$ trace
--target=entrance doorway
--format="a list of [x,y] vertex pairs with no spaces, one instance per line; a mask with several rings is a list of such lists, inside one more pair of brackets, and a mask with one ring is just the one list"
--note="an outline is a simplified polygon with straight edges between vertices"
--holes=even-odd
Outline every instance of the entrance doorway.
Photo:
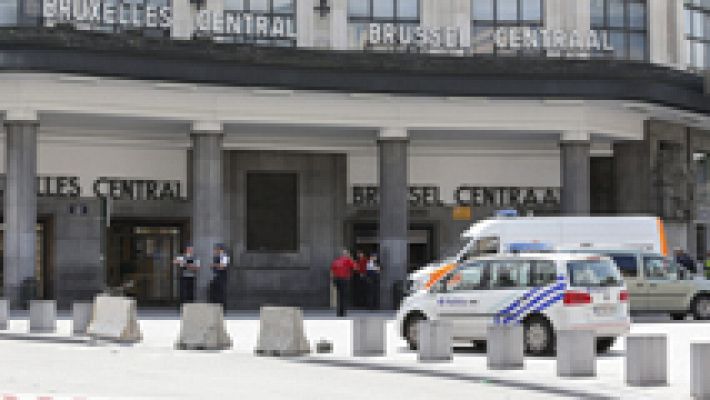
[[[411,272],[434,260],[436,256],[434,245],[434,227],[430,224],[410,224],[408,235],[409,248],[408,255],[408,272]],[[354,251],[361,250],[368,254],[379,253],[379,245],[378,226],[374,223],[357,223],[353,225],[352,248]]]
[[134,296],[140,306],[169,306],[177,304],[179,297],[179,289],[178,274],[172,263],[180,251],[180,246],[182,242],[182,226],[178,224],[172,225],[148,225],[129,223],[112,223],[108,237],[107,280],[108,287],[123,287],[127,295]]

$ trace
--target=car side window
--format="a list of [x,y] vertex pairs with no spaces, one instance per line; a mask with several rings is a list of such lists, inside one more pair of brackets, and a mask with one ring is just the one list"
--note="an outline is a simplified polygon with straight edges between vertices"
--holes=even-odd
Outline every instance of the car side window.
[[467,264],[456,270],[446,279],[446,291],[457,291],[474,290],[487,289],[489,277],[487,266],[483,263],[476,263],[472,264]]
[[557,277],[556,264],[552,261],[535,261],[532,263],[531,282],[531,286],[537,287],[544,286],[552,284],[556,282]]
[[661,257],[644,257],[643,261],[644,273],[647,279],[656,280],[673,280],[677,279],[677,274],[670,261]]
[[491,289],[499,289],[522,288],[530,286],[530,278],[531,262],[524,260],[510,260],[506,261],[495,261],[490,263],[491,275]]
[[620,271],[623,277],[634,278],[638,276],[638,264],[636,255],[632,254],[611,254],[608,256],[613,259]]

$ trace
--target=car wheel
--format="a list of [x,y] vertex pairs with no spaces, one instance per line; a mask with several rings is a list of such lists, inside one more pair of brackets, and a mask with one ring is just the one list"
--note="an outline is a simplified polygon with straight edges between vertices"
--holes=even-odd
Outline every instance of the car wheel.
[[693,315],[696,320],[706,320],[710,319],[710,296],[698,296],[693,303]]
[[404,331],[406,340],[411,351],[412,350],[418,350],[419,332],[419,323],[426,320],[426,317],[420,314],[415,314],[407,318]]
[[553,352],[554,344],[554,333],[551,325],[547,319],[538,316],[534,316],[526,320],[524,324],[524,344],[526,353],[533,355],[548,355]]
[[596,341],[596,350],[598,354],[603,354],[608,352],[614,344],[616,340],[616,338],[612,337],[610,338],[598,338]]
[[686,318],[686,314],[682,313],[672,313],[671,316],[672,320],[679,321],[679,320],[683,320]]

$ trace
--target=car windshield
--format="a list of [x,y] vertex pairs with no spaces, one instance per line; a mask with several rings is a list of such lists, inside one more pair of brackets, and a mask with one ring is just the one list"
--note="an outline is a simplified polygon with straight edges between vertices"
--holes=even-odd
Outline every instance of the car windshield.
[[605,259],[590,259],[588,260],[576,260],[568,262],[567,265],[570,283],[571,286],[595,287],[606,286],[622,286],[622,278],[615,264],[611,260]]

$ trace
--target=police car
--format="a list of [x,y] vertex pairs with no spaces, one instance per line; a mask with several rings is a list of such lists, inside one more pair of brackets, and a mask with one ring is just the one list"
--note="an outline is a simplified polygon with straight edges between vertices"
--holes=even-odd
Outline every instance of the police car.
[[416,291],[404,299],[397,315],[397,321],[401,334],[414,350],[418,345],[418,323],[423,320],[447,320],[452,322],[454,341],[461,342],[485,343],[487,326],[493,324],[520,324],[524,326],[525,349],[528,354],[540,355],[554,352],[555,330],[581,329],[594,331],[597,339],[597,350],[602,353],[610,348],[617,337],[628,333],[630,326],[628,301],[629,297],[620,272],[611,258],[594,254],[547,253],[543,254],[518,254],[485,256],[471,259],[455,267],[429,287]]

